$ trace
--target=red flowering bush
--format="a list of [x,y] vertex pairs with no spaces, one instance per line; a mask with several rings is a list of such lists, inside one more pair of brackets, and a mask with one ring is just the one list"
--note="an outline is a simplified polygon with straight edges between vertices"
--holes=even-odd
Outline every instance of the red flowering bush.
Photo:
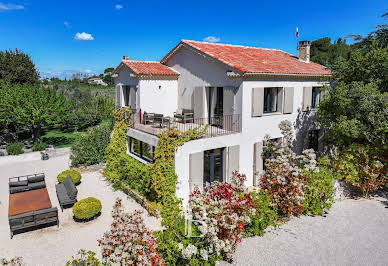
[[256,213],[251,195],[243,192],[245,188],[243,184],[246,179],[246,176],[234,171],[231,184],[227,183],[214,182],[211,186],[206,187],[202,193],[198,188],[190,196],[189,206],[190,210],[189,214],[193,220],[200,221],[203,223],[198,227],[203,236],[203,240],[196,246],[191,244],[185,247],[181,244],[182,255],[184,259],[198,259],[207,261],[210,256],[221,257],[224,259],[230,260],[237,245],[241,240],[245,225],[251,221],[248,215]]
[[283,140],[274,142],[269,140],[269,137],[266,137],[266,150],[271,155],[265,160],[266,171],[261,178],[261,186],[268,194],[272,203],[272,205],[277,207],[279,215],[285,216],[296,215],[300,215],[304,198],[304,187],[307,179],[306,170],[310,170],[314,171],[316,167],[315,163],[315,154],[313,151],[309,150],[304,151],[302,155],[296,156],[292,149],[293,132],[291,122],[287,121],[282,121],[279,126],[280,129],[284,137]]
[[111,225],[111,229],[103,235],[102,239],[98,240],[99,246],[101,246],[102,252],[103,262],[108,264],[131,265],[164,265],[161,257],[157,251],[157,242],[151,231],[147,229],[141,216],[142,211],[136,210],[131,214],[124,213],[121,203],[121,199],[118,199],[115,204],[112,211],[112,216],[114,220]]

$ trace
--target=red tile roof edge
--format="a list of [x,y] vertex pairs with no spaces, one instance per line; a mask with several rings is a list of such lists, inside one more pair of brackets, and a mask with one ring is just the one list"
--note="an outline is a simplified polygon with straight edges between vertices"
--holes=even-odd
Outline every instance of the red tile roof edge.
[[[170,76],[177,76],[181,75],[178,72],[171,68],[166,65],[165,65],[158,61],[153,61],[133,60],[122,60],[122,64],[123,64],[130,68],[135,74],[140,75],[147,75],[149,76],[153,75],[158,76],[165,76],[163,75]],[[147,64],[153,64],[153,65],[158,67],[157,71],[154,69],[148,71],[144,71],[144,69],[141,69]],[[134,65],[139,64],[140,68],[140,69]],[[143,66],[140,65],[143,64]],[[135,64],[130,64],[133,63]]]

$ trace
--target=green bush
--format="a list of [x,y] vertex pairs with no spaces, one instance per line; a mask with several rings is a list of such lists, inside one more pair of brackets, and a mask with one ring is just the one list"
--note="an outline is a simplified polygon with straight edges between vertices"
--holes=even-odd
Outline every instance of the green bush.
[[101,212],[102,206],[101,201],[93,197],[90,197],[83,199],[74,204],[72,208],[73,214],[75,218],[81,219],[86,220],[84,219],[89,219]]
[[111,130],[110,125],[105,123],[101,125],[90,128],[87,132],[81,135],[73,144],[71,148],[72,154],[70,157],[72,166],[87,165],[91,165],[100,163],[104,161],[105,157],[105,150],[109,143],[110,139]]
[[80,249],[75,256],[72,256],[72,260],[68,261],[66,264],[66,266],[101,266],[102,264],[96,256],[95,257],[96,253],[92,251],[85,251],[84,249]]
[[42,142],[35,142],[32,148],[32,151],[42,151],[46,149],[47,148],[47,144]]
[[79,184],[81,180],[81,173],[74,169],[69,169],[60,173],[57,177],[59,183],[61,183],[65,180],[67,176],[70,176],[73,181],[74,184]]
[[302,207],[302,213],[309,215],[323,215],[332,205],[334,201],[334,190],[333,183],[337,176],[333,169],[329,167],[330,160],[325,157],[318,160],[319,171],[311,171],[307,172],[307,178],[306,185],[304,191],[304,199]]
[[83,132],[72,133],[68,133],[57,131],[50,131],[45,134],[45,135],[41,137],[42,142],[46,143],[47,144],[52,145],[56,147],[64,147],[72,145],[79,137]]
[[8,155],[18,155],[24,153],[23,147],[24,149],[24,144],[20,142],[16,142],[8,144],[6,148]]
[[261,236],[264,234],[264,230],[269,226],[276,226],[279,219],[277,214],[277,210],[271,206],[271,202],[269,197],[267,193],[261,190],[259,191],[255,191],[250,193],[253,199],[256,204],[257,205],[253,207],[256,209],[256,213],[254,215],[250,214],[250,223],[244,226],[245,231],[243,235],[246,237],[258,235]]

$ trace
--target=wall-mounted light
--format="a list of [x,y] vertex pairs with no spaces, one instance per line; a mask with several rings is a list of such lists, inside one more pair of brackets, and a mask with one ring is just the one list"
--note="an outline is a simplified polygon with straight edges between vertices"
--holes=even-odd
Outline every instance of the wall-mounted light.
[[161,90],[161,85],[158,86],[159,90]]

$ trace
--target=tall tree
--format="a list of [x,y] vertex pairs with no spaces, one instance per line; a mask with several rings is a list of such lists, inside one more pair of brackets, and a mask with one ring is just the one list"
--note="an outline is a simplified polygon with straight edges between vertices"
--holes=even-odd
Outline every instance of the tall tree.
[[33,85],[38,83],[40,77],[35,65],[29,55],[24,53],[16,48],[15,51],[10,50],[4,51],[0,51],[0,80],[8,84],[14,85],[21,84],[29,84]]
[[54,89],[46,88],[40,88],[36,86],[19,85],[14,87],[9,85],[4,85],[0,92],[0,123],[8,127],[12,127],[21,130],[31,130],[34,140],[39,140],[43,129],[49,128],[60,127],[65,121],[69,121],[72,117],[70,110],[71,105],[66,100],[62,93],[57,94],[57,93]]

